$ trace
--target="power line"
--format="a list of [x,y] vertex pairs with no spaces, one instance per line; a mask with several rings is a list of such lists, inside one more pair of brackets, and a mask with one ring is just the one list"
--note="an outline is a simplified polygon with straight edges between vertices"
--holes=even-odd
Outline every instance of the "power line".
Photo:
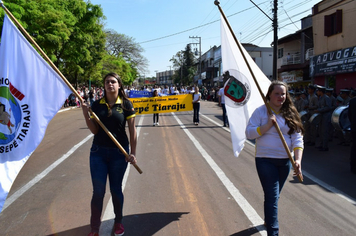
[[[284,11],[288,17],[291,22],[293,22],[291,18],[288,14],[286,10],[283,8]],[[293,23],[295,27],[299,30],[299,27],[298,27]]]
[[[269,29],[269,25],[267,28],[266,25],[266,21],[263,21],[258,28],[259,29],[258,31],[254,31],[243,38],[245,39],[249,39],[250,40],[246,40],[252,42],[264,36],[265,36],[273,30],[269,30],[268,33],[262,33]],[[214,20],[205,24],[200,25],[189,29],[172,34],[145,41],[138,43],[142,44],[160,40],[188,32],[194,30],[202,28],[220,21],[220,19],[216,20]],[[290,17],[286,11],[286,16],[287,14],[288,18],[281,20],[280,23],[285,22],[283,21],[289,20],[293,23],[292,18],[304,13],[308,11],[310,11],[310,9],[307,10],[303,11]],[[298,4],[294,5],[287,9],[288,11],[293,10],[301,6],[302,6],[306,3],[311,1],[312,0],[307,0],[303,2],[299,2]],[[235,13],[228,16],[227,15],[228,18],[242,13],[251,9],[255,8],[255,5]],[[254,20],[249,22],[244,28],[247,28],[247,25],[251,25],[255,22],[262,21],[261,19],[260,21],[261,15],[258,15],[260,16],[254,18]],[[208,15],[202,22],[204,22],[209,16],[212,12],[212,10]],[[287,5],[290,3],[295,1],[293,0],[283,5]],[[285,27],[291,24],[287,24],[282,27],[278,27],[281,28]],[[263,4],[269,1],[267,1],[258,4]],[[231,5],[233,5],[238,1],[236,1]],[[241,32],[245,30],[239,30]],[[200,31],[201,32],[205,30]]]
[[[141,42],[138,44],[142,44],[150,42],[159,40],[170,37],[184,33],[206,26],[217,22],[221,20],[219,19],[199,26],[189,29],[182,31],[169,35],[153,39]],[[251,7],[250,7],[241,11],[228,16],[226,17],[230,17],[241,13],[254,8],[254,6],[253,6]]]
[[215,21],[207,23],[203,25],[198,26],[193,28],[182,31],[169,35],[153,39],[141,42],[138,44],[142,44],[150,42],[159,40],[170,37],[177,35],[197,29],[203,27],[207,25],[212,24],[221,20],[215,20]]
[[[266,32],[266,30],[269,30],[267,34],[273,31],[268,29],[271,28],[268,26],[264,27],[262,26],[265,26],[265,23],[264,23],[260,25],[259,29],[260,29],[259,31],[255,31],[244,37],[244,41],[245,40],[249,42],[252,42],[261,37],[265,35],[264,32]],[[290,17],[291,18],[292,18],[305,13],[311,10],[308,10],[310,9],[303,11],[296,14]],[[279,29],[283,29],[283,28],[292,24],[292,23],[289,23],[290,24],[286,24],[280,27],[279,28]],[[289,20],[289,18],[285,18],[278,22],[281,23]],[[293,22],[294,23],[301,21],[300,20],[300,19],[297,20]],[[260,35],[261,34],[263,35]]]

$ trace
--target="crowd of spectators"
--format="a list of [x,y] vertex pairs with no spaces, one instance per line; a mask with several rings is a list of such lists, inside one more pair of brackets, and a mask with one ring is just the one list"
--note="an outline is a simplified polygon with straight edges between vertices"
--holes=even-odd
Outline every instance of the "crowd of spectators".
[[[82,99],[90,104],[92,104],[94,101],[102,98],[104,93],[103,94],[104,89],[103,87],[99,87],[93,86],[89,89],[89,88],[85,86],[81,86],[81,87],[77,89],[77,93],[81,96]],[[73,93],[69,95],[64,104],[64,107],[75,106],[80,107],[80,101],[78,97]]]
[[[159,95],[170,95],[189,94],[194,93],[194,86],[189,86],[159,85],[145,86],[147,85],[138,87],[132,86],[125,86],[125,92],[129,98],[130,91],[134,90],[135,91],[147,91],[152,92],[157,89]],[[91,104],[96,100],[101,99],[103,96],[104,87],[99,87],[93,86],[89,89],[87,86],[83,85],[77,89],[78,94],[82,97],[82,99]],[[220,90],[217,88],[207,89],[203,86],[201,89],[202,99],[212,101],[218,101],[217,92]],[[80,107],[80,100],[76,97],[73,92],[66,100],[63,107],[75,106]]]

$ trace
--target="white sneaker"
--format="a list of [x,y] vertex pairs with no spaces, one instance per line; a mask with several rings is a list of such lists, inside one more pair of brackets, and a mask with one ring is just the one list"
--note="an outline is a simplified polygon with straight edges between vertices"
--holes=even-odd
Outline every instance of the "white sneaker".
[[159,124],[157,121],[156,125],[158,126]]
[[153,126],[156,126],[156,123],[153,123]]

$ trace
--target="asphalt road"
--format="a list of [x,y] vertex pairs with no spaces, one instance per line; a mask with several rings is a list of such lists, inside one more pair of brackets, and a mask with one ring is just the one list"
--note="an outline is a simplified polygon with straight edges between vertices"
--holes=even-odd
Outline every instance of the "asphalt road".
[[[143,171],[141,175],[132,166],[128,169],[124,184],[124,216],[125,235],[143,236],[154,235],[166,236],[177,235],[232,235],[236,236],[259,235],[266,235],[263,225],[263,192],[254,166],[254,145],[246,142],[245,148],[238,158],[233,157],[229,129],[221,126],[221,110],[215,103],[202,101],[199,127],[193,124],[192,112],[170,113],[160,115],[159,126],[152,127],[152,115],[138,116],[136,122],[139,136],[137,152],[138,164]],[[53,235],[68,236],[86,235],[89,233],[90,203],[92,190],[89,172],[89,151],[92,140],[92,136],[86,126],[80,109],[72,109],[57,114],[48,126],[45,137],[42,142],[24,166],[13,185],[0,218],[0,235]],[[303,164],[306,174],[302,184],[290,174],[281,196],[279,208],[280,235],[356,235],[356,201],[355,184],[356,176],[342,172],[333,171],[333,167],[345,168],[344,159],[337,160],[329,155],[320,161],[323,157],[314,151],[306,150]],[[113,219],[109,188],[107,190],[101,230],[101,235],[111,235]],[[334,150],[334,155],[341,154]]]

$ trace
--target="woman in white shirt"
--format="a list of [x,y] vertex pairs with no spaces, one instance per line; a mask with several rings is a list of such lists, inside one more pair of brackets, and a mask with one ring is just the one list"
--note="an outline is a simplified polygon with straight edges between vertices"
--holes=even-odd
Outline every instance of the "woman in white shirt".
[[[159,125],[159,113],[154,113],[153,116],[153,126]],[[155,89],[153,92],[153,97],[157,97],[159,96],[158,92],[159,91]]]
[[246,129],[246,137],[249,139],[256,139],[256,166],[258,174],[264,193],[264,208],[265,224],[268,235],[278,235],[279,231],[278,218],[278,200],[283,186],[290,172],[291,166],[288,156],[273,123],[277,122],[279,126],[290,151],[294,153],[296,169],[294,174],[297,175],[301,174],[301,164],[303,149],[303,136],[304,130],[301,120],[288,92],[286,83],[279,81],[273,81],[270,86],[267,93],[266,98],[273,114],[269,114],[265,105],[257,108],[251,116]]
[[201,92],[200,94],[199,89],[196,85],[195,88],[193,95],[193,108],[194,112],[193,119],[194,124],[197,125],[199,124],[199,114],[200,106]]

